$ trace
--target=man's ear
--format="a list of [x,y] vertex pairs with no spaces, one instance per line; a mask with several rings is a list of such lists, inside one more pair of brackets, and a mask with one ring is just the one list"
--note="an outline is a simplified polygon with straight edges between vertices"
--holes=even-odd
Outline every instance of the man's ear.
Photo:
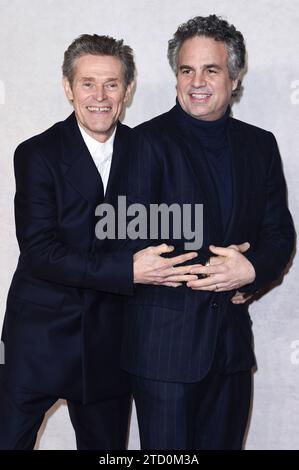
[[238,77],[234,80],[232,82],[232,92],[233,92],[237,89],[240,78],[239,74]]
[[125,102],[126,102],[130,99],[132,91],[134,87],[135,83],[134,79],[127,87],[125,94],[124,101]]
[[63,81],[62,81],[65,93],[69,101],[73,101],[73,94],[71,86],[69,80],[65,77],[63,77]]

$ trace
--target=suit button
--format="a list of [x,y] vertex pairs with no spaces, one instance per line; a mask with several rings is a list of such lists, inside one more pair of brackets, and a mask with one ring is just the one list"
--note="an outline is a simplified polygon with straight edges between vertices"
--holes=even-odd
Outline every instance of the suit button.
[[220,305],[216,302],[212,302],[211,306],[213,309],[217,309],[219,306]]

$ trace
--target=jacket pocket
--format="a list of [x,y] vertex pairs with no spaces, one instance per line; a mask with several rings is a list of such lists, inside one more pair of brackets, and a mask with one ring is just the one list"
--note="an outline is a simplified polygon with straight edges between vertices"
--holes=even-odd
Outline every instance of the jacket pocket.
[[59,286],[54,284],[48,283],[36,283],[33,281],[23,279],[19,279],[13,283],[9,292],[9,297],[11,297],[24,301],[54,309],[57,309],[62,303],[64,299],[64,293]]

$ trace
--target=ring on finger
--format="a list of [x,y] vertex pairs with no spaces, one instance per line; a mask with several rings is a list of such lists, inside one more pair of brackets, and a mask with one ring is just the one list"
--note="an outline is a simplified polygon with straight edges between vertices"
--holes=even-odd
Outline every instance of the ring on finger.
[[[205,266],[205,267],[209,267],[210,265],[210,258],[206,261]],[[201,275],[203,279],[204,278],[210,277],[210,274],[203,274]]]

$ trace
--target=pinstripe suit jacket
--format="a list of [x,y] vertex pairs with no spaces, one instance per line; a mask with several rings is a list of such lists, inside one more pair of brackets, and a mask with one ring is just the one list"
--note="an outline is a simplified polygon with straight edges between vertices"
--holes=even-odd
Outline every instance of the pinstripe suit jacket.
[[[204,203],[203,243],[198,261],[205,262],[210,255],[208,248],[210,244],[221,246],[249,241],[252,246],[246,256],[254,265],[256,272],[256,281],[245,289],[250,292],[254,292],[280,276],[290,258],[294,243],[294,231],[292,219],[287,207],[285,183],[278,148],[274,137],[271,133],[229,117],[229,138],[233,160],[233,210],[228,229],[223,234],[220,222],[220,210],[213,184],[203,158],[195,166],[189,145],[188,129],[180,119],[180,114],[176,105],[172,110],[139,126],[134,130],[129,170],[128,202],[180,204]],[[245,305],[233,305],[230,300],[234,291],[221,293],[193,291],[184,286],[175,289],[157,286],[144,286],[138,285],[133,297],[126,300],[125,330],[122,354],[122,365],[127,371],[140,376],[158,380],[186,382],[200,381],[214,364],[221,372],[230,373],[251,368],[255,362],[252,344],[251,321]],[[168,240],[177,247],[177,251],[183,251],[183,240],[172,240]],[[134,245],[136,250],[146,245],[139,242]],[[147,240],[147,245],[154,243]]]

